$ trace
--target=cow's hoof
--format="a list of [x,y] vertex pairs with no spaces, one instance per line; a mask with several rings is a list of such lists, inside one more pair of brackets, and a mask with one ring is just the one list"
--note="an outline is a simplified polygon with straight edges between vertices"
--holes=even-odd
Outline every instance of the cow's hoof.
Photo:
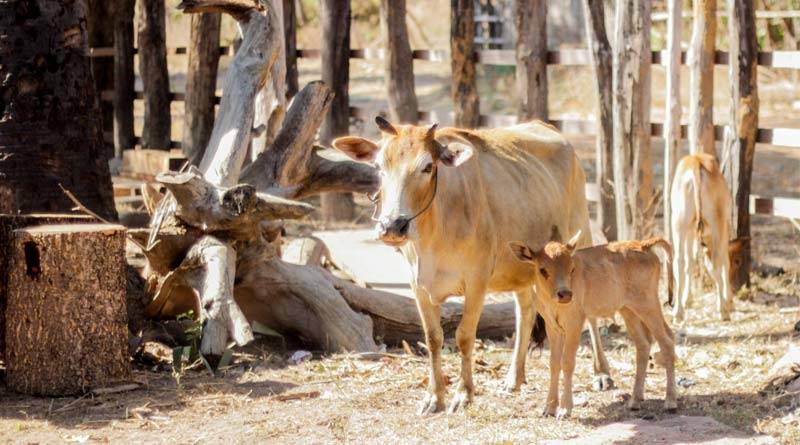
[[677,401],[673,400],[666,400],[664,406],[664,410],[668,413],[673,414],[677,412]]
[[560,420],[568,418],[571,416],[571,409],[563,408],[559,408],[556,413],[555,416],[557,420]]
[[595,376],[593,384],[593,391],[607,391],[614,388],[614,382],[609,375],[605,374],[602,374]]
[[508,376],[505,381],[502,388],[503,392],[508,393],[514,393],[519,391],[521,387],[524,382],[523,379],[517,379],[516,377]]
[[418,411],[418,414],[422,416],[428,416],[440,412],[444,410],[444,401],[432,393],[427,393],[423,398]]
[[463,389],[457,391],[448,408],[448,413],[452,414],[460,411],[466,408],[466,406],[472,403],[472,397],[467,390]]
[[542,412],[541,416],[542,415],[544,417],[554,417],[556,414],[556,408],[554,408],[546,407]]

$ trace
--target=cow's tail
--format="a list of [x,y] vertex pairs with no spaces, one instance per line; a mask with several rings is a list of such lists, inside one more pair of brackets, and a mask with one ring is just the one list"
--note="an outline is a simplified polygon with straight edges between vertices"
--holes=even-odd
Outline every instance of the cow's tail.
[[662,267],[666,269],[666,273],[662,274],[662,276],[666,276],[667,282],[667,290],[668,302],[670,306],[673,306],[674,296],[673,287],[674,281],[672,263],[672,248],[668,241],[662,238],[652,238],[642,242],[642,246],[649,251],[651,251],[657,255],[662,263]]
[[697,237],[698,241],[703,239],[704,223],[702,216],[701,205],[701,178],[702,170],[701,163],[696,160],[692,164],[692,172],[693,194],[695,212],[695,220]]
[[545,340],[547,336],[544,318],[537,311],[533,328],[532,335],[531,348],[533,349],[542,348]]

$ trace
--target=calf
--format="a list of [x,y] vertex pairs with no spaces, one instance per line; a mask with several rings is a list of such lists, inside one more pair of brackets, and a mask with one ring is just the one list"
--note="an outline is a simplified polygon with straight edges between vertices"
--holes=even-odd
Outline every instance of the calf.
[[673,313],[675,323],[682,323],[685,319],[685,308],[688,304],[691,296],[691,289],[696,287],[692,281],[696,276],[698,258],[702,256],[705,266],[715,283],[717,300],[717,309],[721,320],[729,320],[733,305],[733,298],[730,284],[730,258],[740,247],[740,240],[729,243],[729,217],[731,213],[731,194],[715,157],[708,154],[696,154],[683,157],[678,164],[672,184],[670,197],[672,210],[671,219],[671,227],[673,247],[675,285],[678,296]]
[[[650,349],[654,337],[660,348],[655,360],[666,369],[666,389],[665,408],[670,411],[677,409],[674,378],[674,341],[673,334],[663,317],[658,296],[658,286],[661,273],[661,262],[657,253],[664,259],[665,267],[670,270],[670,246],[665,240],[658,238],[641,241],[618,242],[576,250],[580,232],[566,244],[561,243],[554,226],[554,239],[541,250],[535,251],[523,243],[510,242],[511,249],[520,260],[530,264],[529,273],[537,291],[537,308],[543,315],[551,347],[550,360],[550,383],[544,414],[565,417],[570,415],[573,406],[572,383],[576,354],[583,326],[587,318],[611,317],[618,311],[624,318],[628,331],[636,346],[636,374],[633,392],[628,405],[630,409],[639,409],[644,396],[644,384]],[[559,377],[562,370],[564,374],[561,402],[559,406],[558,387]],[[668,285],[670,304],[672,299],[672,288]]]

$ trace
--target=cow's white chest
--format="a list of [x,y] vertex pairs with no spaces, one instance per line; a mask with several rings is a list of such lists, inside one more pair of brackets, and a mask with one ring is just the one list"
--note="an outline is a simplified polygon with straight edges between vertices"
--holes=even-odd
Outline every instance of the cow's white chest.
[[462,270],[450,266],[451,261],[444,261],[437,255],[432,252],[417,252],[413,247],[403,248],[403,252],[410,265],[412,274],[412,285],[427,293],[433,304],[441,304],[447,297],[464,294],[464,276]]

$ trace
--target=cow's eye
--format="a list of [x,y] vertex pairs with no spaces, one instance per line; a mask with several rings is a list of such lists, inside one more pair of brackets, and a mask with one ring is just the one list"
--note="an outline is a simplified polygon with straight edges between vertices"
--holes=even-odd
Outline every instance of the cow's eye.
[[539,271],[543,278],[548,279],[549,277],[549,275],[546,269],[544,268],[540,268]]
[[430,162],[428,163],[427,163],[421,171],[423,172],[421,173],[430,173],[432,172],[433,164],[434,163]]

